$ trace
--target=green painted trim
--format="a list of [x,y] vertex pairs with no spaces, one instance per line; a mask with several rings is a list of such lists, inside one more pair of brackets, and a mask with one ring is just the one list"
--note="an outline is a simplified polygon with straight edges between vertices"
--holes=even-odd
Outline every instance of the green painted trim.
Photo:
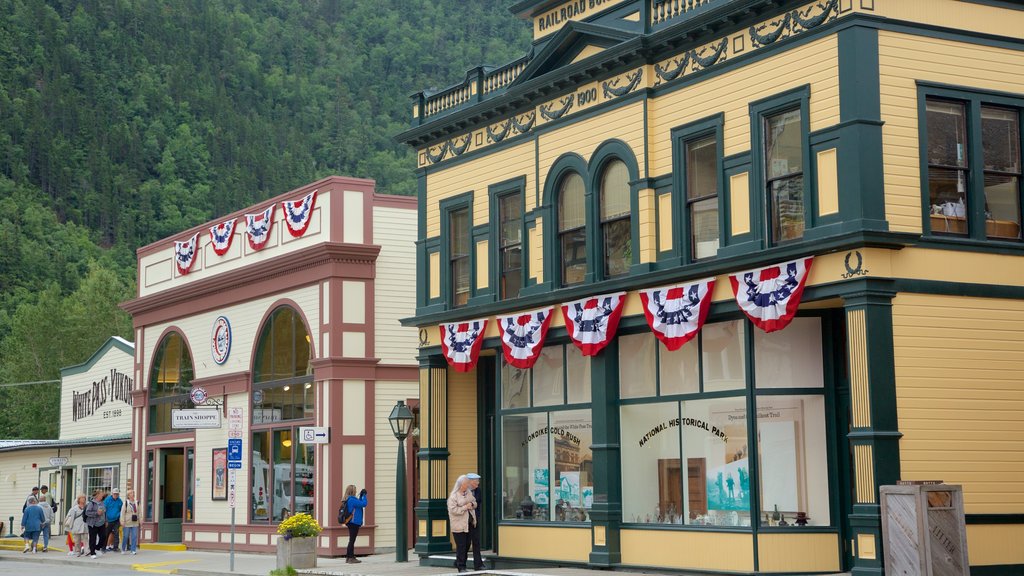
[[[597,147],[588,164],[589,174],[584,178],[591,198],[588,204],[589,215],[587,219],[595,224],[588,229],[589,256],[593,256],[591,270],[596,281],[605,279],[604,266],[605,257],[603,237],[601,233],[600,206],[600,184],[603,170],[611,160],[620,160],[627,166],[630,184],[640,181],[638,163],[635,154],[628,144],[618,139],[611,139],[603,142]],[[638,187],[631,184],[629,193],[632,261],[631,269],[639,264],[639,226],[637,221],[639,210]]]
[[527,259],[528,237],[526,232],[525,215],[526,175],[491,184],[488,188],[491,244],[489,244],[489,282],[494,301],[502,301],[500,288],[501,272],[501,262],[500,199],[519,193],[520,199],[520,224],[522,264],[522,281],[519,289],[524,288],[529,274],[529,263]]
[[1017,564],[1013,565],[1001,565],[979,566],[970,566],[970,576],[1024,576],[1024,564]]
[[470,261],[470,298],[472,299],[475,283],[475,247],[473,243],[473,205],[474,191],[469,191],[440,201],[439,206],[441,230],[440,242],[440,287],[441,301],[447,309],[456,309],[452,303],[453,292],[451,282],[450,246],[446,240],[450,238],[450,214],[455,211],[467,209],[470,228],[470,252],[468,256]]
[[622,520],[622,496],[620,412],[618,404],[619,398],[619,338],[611,341],[601,353],[591,358],[591,381],[592,449],[594,477],[594,497],[591,512],[591,526],[604,526],[606,546],[592,546],[588,565],[607,568],[621,563],[620,527]]
[[1012,524],[1024,524],[1024,514],[1020,513],[1012,513],[1008,514],[965,514],[966,525],[984,525],[997,524],[1001,525]]
[[[562,181],[571,171],[580,175],[586,185],[588,181],[589,169],[586,161],[577,153],[566,153],[559,157],[552,165],[544,185],[543,204],[538,206],[544,222],[543,229],[543,280],[543,284],[536,286],[546,291],[562,284],[560,254],[556,247],[558,237],[557,224],[557,196]],[[583,285],[589,284],[594,278],[594,263],[589,246],[587,252],[587,271]],[[592,217],[592,210],[587,210],[585,229],[588,244],[592,244],[592,231],[595,226]],[[585,201],[591,205],[590,189],[585,190]]]
[[80,364],[74,365],[60,369],[60,374],[62,378],[88,372],[100,358],[113,348],[115,348],[129,355],[134,364],[135,350],[134,343],[128,341],[116,336],[111,336],[105,343],[84,362]]
[[1010,0],[960,0],[962,1],[977,4],[1013,10],[1024,10],[1024,4],[1022,4],[1018,1]]
[[[417,278],[427,279],[429,267],[425,244],[427,229],[427,207],[426,203],[427,191],[427,173],[424,171],[417,173],[417,229],[416,252],[416,264]],[[427,306],[429,299],[429,280],[425,282],[417,282],[416,295],[417,308]]]
[[691,234],[687,203],[687,181],[686,144],[692,141],[710,136],[714,137],[716,142],[716,171],[720,242],[726,223],[725,218],[727,207],[725,191],[724,148],[723,137],[724,113],[720,112],[707,117],[675,127],[670,132],[673,168],[672,181],[672,249],[668,255],[682,266],[697,261],[692,255]]

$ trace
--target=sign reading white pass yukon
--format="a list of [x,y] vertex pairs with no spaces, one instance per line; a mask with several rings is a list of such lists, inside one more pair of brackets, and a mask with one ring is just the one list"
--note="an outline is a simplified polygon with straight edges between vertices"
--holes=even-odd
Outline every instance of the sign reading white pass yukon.
[[221,413],[219,409],[172,409],[171,420],[172,428],[177,429],[205,429],[209,428],[214,429],[221,427]]

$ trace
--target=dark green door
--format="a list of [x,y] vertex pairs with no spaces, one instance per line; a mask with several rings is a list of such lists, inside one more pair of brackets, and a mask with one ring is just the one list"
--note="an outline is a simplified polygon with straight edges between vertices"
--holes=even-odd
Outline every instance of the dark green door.
[[182,525],[184,514],[185,495],[184,491],[185,457],[183,448],[160,449],[159,483],[158,490],[159,497],[158,506],[158,521],[157,542],[182,542]]

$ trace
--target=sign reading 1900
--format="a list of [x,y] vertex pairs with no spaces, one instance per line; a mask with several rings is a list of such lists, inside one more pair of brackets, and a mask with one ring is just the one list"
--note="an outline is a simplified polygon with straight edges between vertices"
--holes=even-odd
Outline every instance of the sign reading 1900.
[[582,18],[597,9],[606,8],[623,0],[573,0],[561,6],[539,16],[536,20],[537,28],[539,32],[545,32],[554,27],[557,27],[571,20]]

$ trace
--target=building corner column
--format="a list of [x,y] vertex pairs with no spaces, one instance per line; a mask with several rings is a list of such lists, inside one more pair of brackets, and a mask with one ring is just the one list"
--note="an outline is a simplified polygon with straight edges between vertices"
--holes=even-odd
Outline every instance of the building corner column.
[[594,497],[590,512],[592,536],[589,565],[602,569],[621,564],[620,529],[622,518],[620,439],[620,424],[618,403],[619,387],[619,365],[618,340],[613,340],[602,352],[591,359],[592,399],[592,452],[594,460]]
[[898,430],[893,340],[892,301],[896,293],[891,289],[868,289],[845,297],[850,389],[850,431],[847,436],[850,445],[853,501],[849,516],[853,576],[884,575],[879,486],[895,484],[900,478],[899,440],[902,435]]
[[415,552],[421,557],[421,561],[433,554],[451,552],[447,506],[448,488],[447,407],[447,365],[440,353],[428,354],[424,351],[419,357],[420,383],[420,449],[417,455],[419,460],[420,486],[419,500],[415,508],[416,524]]

